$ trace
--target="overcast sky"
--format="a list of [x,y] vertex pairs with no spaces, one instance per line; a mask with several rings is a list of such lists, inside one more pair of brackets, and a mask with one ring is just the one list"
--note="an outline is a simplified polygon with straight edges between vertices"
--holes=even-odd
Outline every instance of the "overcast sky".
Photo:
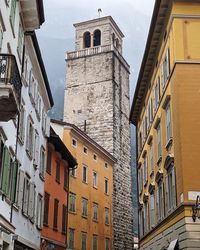
[[74,50],[74,41],[75,33],[73,24],[77,22],[89,20],[98,17],[98,9],[101,8],[102,12],[101,16],[111,15],[125,35],[124,42],[123,55],[124,57],[130,65],[131,69],[130,84],[131,89],[130,93],[132,98],[140,67],[149,28],[149,25],[155,0],[76,0],[44,0],[45,22],[37,33],[44,61],[55,101],[55,107],[59,106],[59,111],[62,107],[63,97],[63,92],[65,81],[65,55],[66,51]]

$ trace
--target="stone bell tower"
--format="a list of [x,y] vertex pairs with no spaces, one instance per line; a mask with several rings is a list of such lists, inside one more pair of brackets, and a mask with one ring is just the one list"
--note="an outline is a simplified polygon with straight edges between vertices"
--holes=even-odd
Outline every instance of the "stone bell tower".
[[76,31],[76,38],[75,51],[67,53],[67,80],[65,92],[64,115],[64,121],[75,124],[109,152],[118,160],[113,169],[113,242],[114,249],[123,250],[133,249],[133,223],[132,219],[133,215],[132,207],[131,186],[130,144],[129,105],[129,66],[122,55],[122,44],[123,34],[111,16],[108,16],[79,23],[74,24]]

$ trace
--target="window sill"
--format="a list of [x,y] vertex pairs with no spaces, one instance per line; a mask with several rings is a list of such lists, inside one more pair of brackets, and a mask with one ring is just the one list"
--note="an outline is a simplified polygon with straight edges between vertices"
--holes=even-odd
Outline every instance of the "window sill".
[[37,225],[36,224],[36,228],[40,231],[42,230],[42,227]]
[[67,187],[63,187],[63,189],[67,192],[68,192],[68,188]]
[[53,231],[54,231],[58,232],[58,228],[53,227]]
[[173,141],[172,136],[168,141],[165,147],[167,151],[168,149],[169,151],[169,149],[172,145]]
[[157,161],[157,166],[159,166],[162,160],[162,156],[161,155]]
[[86,181],[81,180],[83,181],[81,182],[87,185],[88,185],[88,182]]
[[60,180],[56,180],[58,179],[54,180],[60,185]]
[[45,223],[43,223],[44,228],[45,227],[49,227],[49,225]]
[[98,220],[93,219],[93,222],[98,223]]
[[109,223],[105,223],[106,226],[110,226],[110,224]]
[[97,190],[98,189],[97,186],[93,186],[93,188]]
[[69,175],[72,177],[76,179],[77,177],[73,175]]
[[103,193],[107,196],[109,196],[109,193]]
[[146,180],[144,184],[144,187],[146,187],[148,183],[148,180]]
[[87,219],[88,219],[88,216],[82,215],[82,218]]
[[78,214],[74,211],[69,211],[71,210],[67,211],[71,214],[75,215]]
[[46,174],[47,172],[50,176],[51,175],[51,171],[48,171],[46,168]]

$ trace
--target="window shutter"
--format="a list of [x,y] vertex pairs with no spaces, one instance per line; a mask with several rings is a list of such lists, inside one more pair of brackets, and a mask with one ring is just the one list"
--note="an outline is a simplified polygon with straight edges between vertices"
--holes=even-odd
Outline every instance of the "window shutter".
[[46,122],[45,127],[46,125],[45,130],[45,134],[48,138],[50,135],[50,119],[47,115],[46,117]]
[[167,66],[166,70],[167,72],[166,71],[167,75],[166,76],[168,80],[170,73],[170,50],[168,47],[166,55],[166,68]]
[[39,136],[37,132],[35,130],[35,137],[34,152],[34,165],[36,165],[36,167],[39,163]]
[[3,192],[7,194],[9,187],[9,175],[10,167],[10,163],[11,157],[10,159],[10,154],[7,147],[5,145],[3,153],[3,160],[2,177],[1,188]]
[[162,87],[163,90],[165,86],[165,62],[162,63],[161,73]]
[[166,193],[166,211],[168,212],[170,208],[169,197],[169,189],[168,180],[168,176],[165,177],[166,191],[165,189]]
[[28,116],[27,123],[27,127],[26,140],[26,150],[30,151],[29,150],[29,146],[30,142],[29,143],[30,137],[29,133],[30,131],[30,119]]
[[12,176],[11,185],[11,189],[10,198],[13,203],[15,203],[16,199],[15,200],[16,194],[16,188],[17,180],[18,168],[18,164],[15,160],[13,163],[12,161],[12,167],[11,165],[12,169]]
[[23,200],[23,196],[24,180],[24,173],[20,168],[19,172],[18,183],[17,200],[17,203],[18,207],[22,209]]
[[34,183],[31,182],[30,185],[30,190],[29,199],[28,203],[29,201],[28,208],[28,215],[30,218],[32,220],[34,216],[34,195],[35,187]]
[[159,189],[157,189],[156,192],[156,216],[157,214],[156,218],[157,216],[157,221],[161,220],[160,219],[160,215],[158,214],[160,214],[159,209],[160,209],[159,202]]
[[175,173],[175,169],[173,166],[172,173],[172,194],[173,208],[177,207],[176,206],[176,178]]
[[165,206],[164,208],[165,204],[164,206],[165,202],[164,197],[164,183],[162,183],[162,187],[161,191],[162,189],[161,196],[161,201],[162,201],[160,205],[161,207],[161,218],[164,218],[165,210]]
[[24,143],[25,135],[25,117],[26,115],[24,107],[23,110],[21,113],[22,117],[21,116],[22,122],[21,120],[22,125],[21,123],[21,130],[22,128],[21,133],[21,138]]

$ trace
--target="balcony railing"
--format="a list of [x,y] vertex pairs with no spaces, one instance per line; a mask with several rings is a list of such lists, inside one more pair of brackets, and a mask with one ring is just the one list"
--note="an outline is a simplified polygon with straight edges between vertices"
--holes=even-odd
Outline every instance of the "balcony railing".
[[[20,75],[16,61],[15,56],[10,54],[0,54],[0,120],[8,120],[15,117],[19,109],[22,85]],[[2,111],[4,116],[6,117],[6,110],[7,112],[9,117],[6,118],[2,118]]]
[[108,45],[106,45],[94,47],[84,49],[76,51],[68,52],[67,53],[67,59],[73,59],[81,57],[85,57],[86,56],[98,54],[111,51],[114,51],[115,53],[123,64],[124,64],[127,69],[129,69],[129,65],[128,64],[116,47],[112,44]]

